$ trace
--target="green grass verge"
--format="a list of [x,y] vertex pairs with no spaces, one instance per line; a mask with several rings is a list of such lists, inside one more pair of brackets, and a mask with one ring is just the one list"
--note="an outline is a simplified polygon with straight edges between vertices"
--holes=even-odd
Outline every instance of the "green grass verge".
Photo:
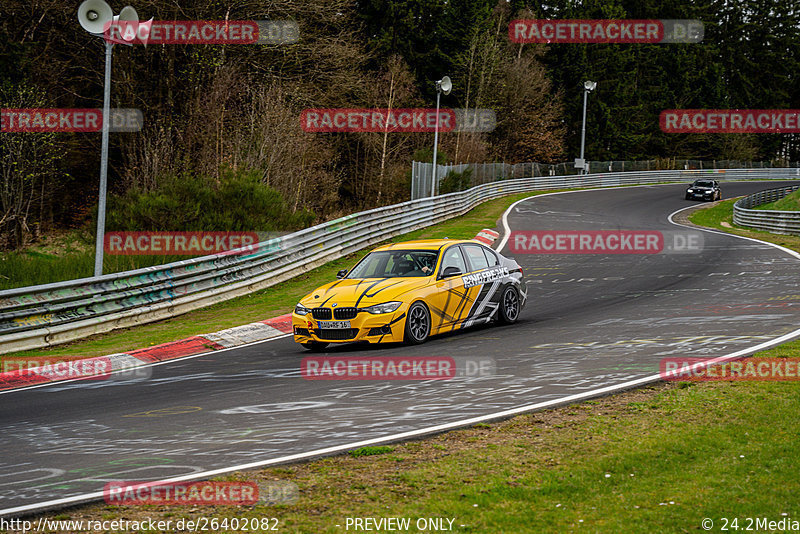
[[[18,251],[0,253],[0,290],[10,289],[89,277],[93,276],[94,266],[94,238],[92,233],[85,229],[60,233],[55,237]],[[108,274],[158,265],[188,259],[190,256],[126,256],[105,254],[104,259],[104,273]]]
[[767,210],[794,211],[800,211],[800,191],[796,191],[788,195],[783,198],[773,202],[755,207],[754,209]]
[[394,451],[394,447],[388,446],[379,446],[375,447],[363,447],[352,450],[348,454],[353,457],[369,456],[386,454]]
[[771,233],[766,231],[752,229],[733,224],[733,205],[737,199],[731,199],[704,206],[688,216],[691,223],[737,235],[761,240],[780,245],[800,253],[800,236],[791,236]]
[[[334,279],[339,270],[350,267],[370,249],[366,249],[329,263],[292,279],[249,295],[190,312],[180,316],[131,328],[122,329],[51,348],[19,352],[0,357],[13,359],[43,357],[74,358],[84,358],[128,351],[186,338],[195,335],[212,332],[289,313],[300,299],[315,288]],[[493,200],[481,204],[463,216],[433,226],[395,237],[394,242],[414,239],[450,237],[455,238],[473,238],[482,228],[494,228],[498,219],[509,205],[521,198],[546,193],[546,191],[524,193]]]

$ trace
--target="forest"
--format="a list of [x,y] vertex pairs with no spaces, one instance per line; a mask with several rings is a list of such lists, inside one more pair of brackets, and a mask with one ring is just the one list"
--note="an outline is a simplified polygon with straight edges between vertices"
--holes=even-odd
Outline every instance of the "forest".
[[[299,117],[308,108],[433,108],[436,100],[435,81],[446,75],[453,79],[453,92],[440,98],[443,108],[487,108],[495,111],[497,127],[491,132],[444,132],[439,137],[439,162],[571,162],[579,150],[584,80],[597,81],[597,88],[589,97],[585,156],[592,160],[636,160],[670,158],[764,161],[779,165],[800,159],[800,134],[666,134],[659,127],[659,112],[668,109],[800,109],[800,3],[796,0],[555,0],[547,2],[516,0],[216,0],[129,0],[144,20],[293,20],[300,29],[297,43],[114,46],[111,108],[140,108],[145,121],[141,131],[110,133],[108,230],[293,230],[349,213],[409,199],[411,161],[432,161],[433,134],[392,132],[315,133],[302,130]],[[79,0],[4,0],[0,6],[0,108],[101,108],[103,96],[103,42],[82,30],[76,17]],[[97,133],[4,133],[0,133],[0,250],[16,250],[56,230],[91,226],[97,201],[101,135]],[[704,41],[696,44],[519,44],[509,40],[509,21],[516,19],[698,19],[705,25]]]

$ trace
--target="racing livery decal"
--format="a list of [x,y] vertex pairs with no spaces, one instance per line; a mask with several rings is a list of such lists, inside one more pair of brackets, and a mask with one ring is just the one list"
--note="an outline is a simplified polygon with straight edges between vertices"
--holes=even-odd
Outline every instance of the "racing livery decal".
[[509,271],[507,267],[494,267],[483,271],[463,276],[464,287],[469,288],[474,286],[483,284],[509,276]]

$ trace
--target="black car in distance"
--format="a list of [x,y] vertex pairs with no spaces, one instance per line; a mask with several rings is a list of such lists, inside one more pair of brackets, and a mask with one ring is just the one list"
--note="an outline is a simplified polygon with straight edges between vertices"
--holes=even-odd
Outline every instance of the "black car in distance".
[[718,181],[705,179],[703,180],[697,180],[686,190],[685,197],[686,200],[702,200],[711,201],[720,200],[722,197]]

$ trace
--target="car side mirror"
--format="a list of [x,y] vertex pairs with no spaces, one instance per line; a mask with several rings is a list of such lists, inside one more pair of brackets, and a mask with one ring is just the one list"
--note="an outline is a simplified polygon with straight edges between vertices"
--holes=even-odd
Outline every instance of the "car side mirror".
[[339,271],[338,270],[336,277],[338,278],[336,279],[341,279],[345,277],[347,275],[348,271],[347,269],[343,269]]
[[458,276],[462,274],[461,270],[458,267],[454,266],[449,266],[444,269],[444,270],[442,274],[442,278],[447,278],[455,276]]

